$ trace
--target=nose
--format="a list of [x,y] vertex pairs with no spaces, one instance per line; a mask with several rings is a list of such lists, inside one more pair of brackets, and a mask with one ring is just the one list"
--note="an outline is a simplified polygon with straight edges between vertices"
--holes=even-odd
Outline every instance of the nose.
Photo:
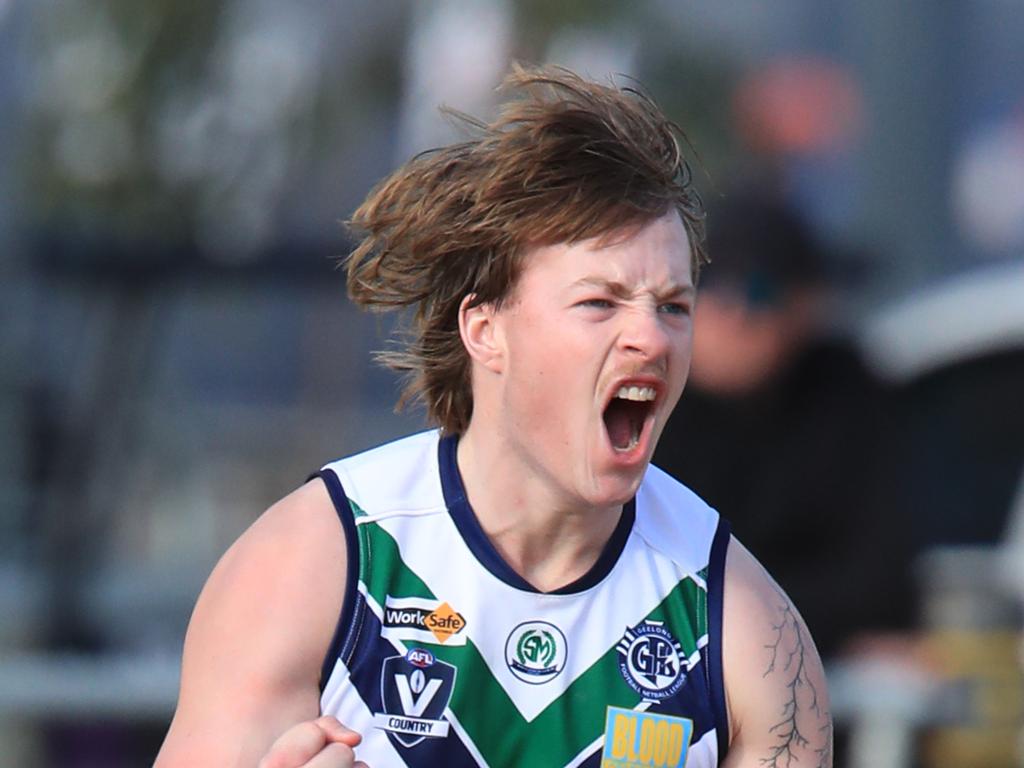
[[632,356],[636,356],[646,362],[655,361],[663,361],[667,356],[672,344],[672,337],[655,307],[636,308],[624,314],[623,325],[619,338],[620,347]]

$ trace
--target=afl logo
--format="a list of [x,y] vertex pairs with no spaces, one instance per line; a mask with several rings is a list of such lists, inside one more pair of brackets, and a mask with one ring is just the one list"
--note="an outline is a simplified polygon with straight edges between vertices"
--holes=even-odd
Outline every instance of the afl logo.
[[627,684],[646,700],[656,701],[671,697],[681,688],[686,678],[684,673],[686,662],[681,646],[661,622],[646,620],[628,629],[616,647],[620,658],[620,670]]
[[555,678],[564,668],[567,654],[567,644],[564,634],[555,625],[541,621],[531,621],[519,624],[510,633],[506,642],[505,655],[508,668],[518,679],[530,684],[543,684]]
[[435,658],[429,650],[417,648],[411,648],[406,655],[406,660],[414,666],[421,669],[434,665]]

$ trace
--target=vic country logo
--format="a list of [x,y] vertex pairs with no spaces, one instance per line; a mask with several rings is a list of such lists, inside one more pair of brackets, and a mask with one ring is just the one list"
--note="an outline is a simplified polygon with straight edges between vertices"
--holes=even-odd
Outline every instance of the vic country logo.
[[466,625],[465,619],[446,602],[418,597],[398,598],[387,596],[383,609],[382,636],[390,639],[459,645],[465,644],[466,638],[462,631]]
[[682,768],[685,764],[693,727],[692,720],[654,713],[642,712],[614,707],[608,707],[607,711],[604,744],[602,754],[601,768]]
[[505,652],[507,666],[518,679],[531,684],[541,684],[549,681],[558,675],[564,668],[567,654],[567,644],[564,634],[555,625],[542,621],[532,621],[522,623],[515,627],[507,638]]
[[427,738],[447,737],[450,725],[443,717],[453,692],[457,670],[454,666],[437,660],[429,650],[413,648],[404,656],[393,656],[384,660],[381,672],[381,690],[384,713],[374,713],[373,726],[386,731],[400,746],[413,747]]
[[661,622],[646,620],[626,631],[616,648],[620,661],[619,666],[626,683],[646,700],[654,701],[671,697],[680,689],[685,681],[685,669],[686,661],[679,643]]

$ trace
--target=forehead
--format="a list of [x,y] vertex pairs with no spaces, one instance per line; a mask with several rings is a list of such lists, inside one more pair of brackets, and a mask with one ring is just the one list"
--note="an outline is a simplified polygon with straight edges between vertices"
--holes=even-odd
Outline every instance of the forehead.
[[557,290],[582,282],[612,282],[628,286],[692,286],[692,257],[688,236],[678,213],[674,210],[664,216],[641,225],[627,227],[602,236],[577,242],[540,246],[529,250],[525,256],[520,286],[529,290],[540,289]]

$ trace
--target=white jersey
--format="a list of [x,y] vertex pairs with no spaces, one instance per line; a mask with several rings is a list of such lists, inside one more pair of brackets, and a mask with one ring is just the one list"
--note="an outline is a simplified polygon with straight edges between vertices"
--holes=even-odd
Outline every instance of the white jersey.
[[455,461],[456,439],[428,431],[325,466],[321,472],[342,521],[348,544],[348,587],[334,643],[323,670],[321,710],[364,735],[356,756],[373,766],[626,767],[713,768],[724,756],[728,738],[721,660],[722,583],[729,532],[716,513],[685,487],[652,466],[593,569],[575,582],[552,593],[539,593],[504,562],[484,534],[467,500]]

